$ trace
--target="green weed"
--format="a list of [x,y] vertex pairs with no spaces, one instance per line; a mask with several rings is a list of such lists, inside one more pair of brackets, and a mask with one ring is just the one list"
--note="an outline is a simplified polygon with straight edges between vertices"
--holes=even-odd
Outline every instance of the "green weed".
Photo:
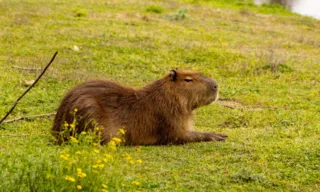
[[177,10],[177,12],[171,15],[170,18],[174,20],[182,20],[188,17],[188,10],[184,8],[181,8]]
[[144,9],[148,12],[152,12],[155,13],[160,14],[164,12],[164,8],[160,6],[155,5],[151,5],[145,8],[147,9]]

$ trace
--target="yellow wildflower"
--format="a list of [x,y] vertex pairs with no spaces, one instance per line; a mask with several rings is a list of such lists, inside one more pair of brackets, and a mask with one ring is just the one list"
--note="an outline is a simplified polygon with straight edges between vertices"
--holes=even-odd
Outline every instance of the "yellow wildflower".
[[132,183],[133,185],[137,185],[137,186],[141,184],[137,181],[133,181]]
[[128,154],[127,155],[126,159],[129,161],[133,160],[131,156]]
[[77,112],[79,110],[76,108],[75,107],[74,112]]
[[71,176],[65,176],[65,178],[64,179],[68,181],[75,182],[75,178]]
[[102,164],[98,164],[92,165],[92,168],[96,169],[97,168],[103,169],[105,165],[101,163]]
[[125,130],[123,129],[119,129],[118,132],[118,134],[120,134],[124,135],[125,134]]
[[110,159],[114,159],[113,158],[110,154],[105,154],[104,156]]
[[70,160],[68,163],[70,167],[74,162],[75,164],[75,160],[74,159],[70,159]]
[[96,162],[98,164],[100,164],[102,162],[99,158]]
[[116,143],[115,142],[111,140],[108,144],[108,147],[112,149],[112,150],[116,150]]
[[65,159],[63,160],[68,160],[69,156],[69,154],[65,152],[64,152],[60,154],[60,158]]
[[113,160],[113,158],[110,154],[106,154],[103,156],[107,157],[102,160],[106,163]]
[[97,153],[97,154],[101,152],[97,149],[94,149],[93,152]]
[[86,173],[83,172],[81,168],[77,168],[77,175],[79,178],[83,178],[87,176]]
[[75,123],[71,123],[73,124],[70,124],[70,126],[73,130],[75,127]]
[[104,189],[102,189],[102,192],[110,192],[108,190]]
[[104,156],[110,159],[114,158],[111,156],[113,155],[111,155],[107,153],[105,154],[104,155]]
[[142,164],[144,162],[140,159],[139,158],[136,162],[139,164]]
[[64,127],[68,127],[70,125],[65,121],[63,125]]
[[81,178],[83,178],[87,176],[86,173],[82,173],[84,172],[80,173],[80,175],[78,172],[78,177]]
[[117,145],[116,144],[115,141],[111,140],[108,144],[108,145],[113,146]]
[[[71,136],[70,137],[71,142],[76,143],[80,142],[75,138],[76,137]],[[72,123],[72,125],[73,125],[73,124]]]
[[103,169],[104,168],[104,164],[102,163],[98,164],[96,164],[92,165],[92,168],[97,169],[98,168]]
[[80,190],[82,189],[82,186],[81,185],[77,185],[77,189]]
[[104,128],[102,126],[98,126],[94,128],[96,129],[94,130],[98,131],[102,131]]
[[103,189],[104,188],[107,188],[107,185],[106,184],[102,184]]
[[115,144],[118,144],[122,142],[123,141],[119,138],[117,137],[113,137],[115,138],[111,138],[113,139],[111,140],[115,142]]

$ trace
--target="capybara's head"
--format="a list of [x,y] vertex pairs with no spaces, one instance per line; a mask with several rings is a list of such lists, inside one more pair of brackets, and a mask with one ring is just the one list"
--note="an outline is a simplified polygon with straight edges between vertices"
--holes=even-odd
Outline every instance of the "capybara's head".
[[212,103],[218,99],[218,85],[216,81],[212,79],[197,72],[182,70],[176,69],[178,70],[171,70],[166,77],[170,88],[171,93],[178,96],[185,104],[193,110],[194,109],[200,106],[206,105]]

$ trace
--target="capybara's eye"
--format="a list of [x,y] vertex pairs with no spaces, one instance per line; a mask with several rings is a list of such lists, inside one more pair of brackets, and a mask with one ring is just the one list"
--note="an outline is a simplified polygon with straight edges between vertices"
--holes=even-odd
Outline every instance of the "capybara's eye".
[[185,77],[184,81],[187,82],[192,82],[193,81],[192,77],[186,76],[188,77]]

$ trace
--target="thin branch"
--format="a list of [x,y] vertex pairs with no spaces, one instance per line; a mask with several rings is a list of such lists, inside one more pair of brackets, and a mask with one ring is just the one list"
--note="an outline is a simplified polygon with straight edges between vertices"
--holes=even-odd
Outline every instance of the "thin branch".
[[10,123],[21,120],[32,120],[36,118],[40,118],[51,117],[55,115],[57,113],[50,113],[46,114],[43,114],[31,116],[23,116],[12,119],[6,120],[2,122],[4,123]]
[[55,53],[50,61],[43,70],[42,72],[31,86],[18,98],[11,108],[7,113],[0,121],[0,126],[1,124],[9,115],[14,109],[19,102],[28,91],[31,90],[31,89],[39,80],[51,64],[54,60],[56,56],[58,53],[59,52],[55,52]]
[[31,135],[29,134],[4,134],[0,135],[0,137],[25,137]]

